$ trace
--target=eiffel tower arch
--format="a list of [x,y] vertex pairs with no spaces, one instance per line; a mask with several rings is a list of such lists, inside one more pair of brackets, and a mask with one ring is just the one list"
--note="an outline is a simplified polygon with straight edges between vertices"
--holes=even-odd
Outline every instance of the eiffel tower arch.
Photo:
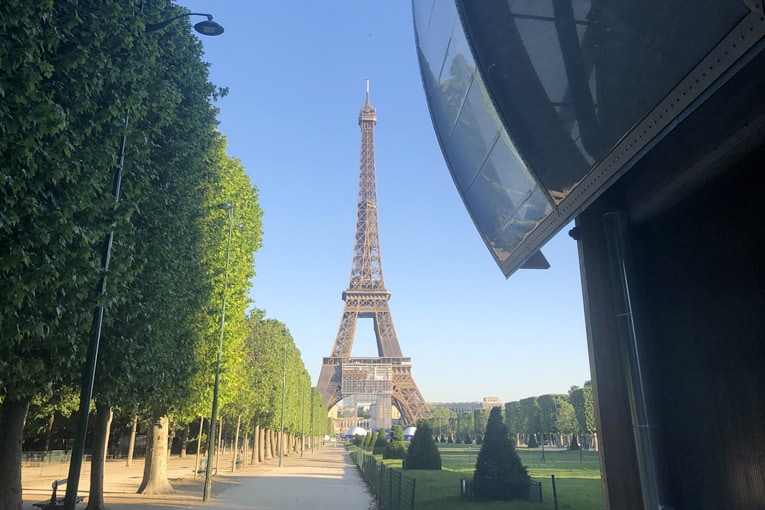
[[[391,293],[385,289],[382,270],[377,215],[374,146],[374,129],[377,120],[376,111],[369,102],[369,79],[366,85],[366,101],[360,112],[358,121],[361,129],[361,147],[356,231],[349,287],[341,296],[345,304],[331,355],[324,358],[317,387],[329,410],[344,398],[361,395],[373,398],[379,406],[386,407],[389,416],[391,404],[398,409],[405,423],[415,423],[417,419],[429,417],[430,411],[411,375],[411,359],[403,356],[396,334],[388,303]],[[373,318],[378,357],[352,358],[351,354],[358,318]],[[390,417],[386,426],[390,427]]]

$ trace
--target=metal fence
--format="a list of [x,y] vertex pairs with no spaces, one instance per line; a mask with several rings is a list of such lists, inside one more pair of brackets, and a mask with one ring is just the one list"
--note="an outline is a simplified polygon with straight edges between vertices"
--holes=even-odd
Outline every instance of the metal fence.
[[389,467],[380,462],[373,456],[361,450],[351,452],[351,456],[359,468],[366,483],[375,497],[381,510],[414,510],[416,479],[404,474],[402,470]]
[[[531,481],[529,484],[529,495],[526,501],[535,502],[543,502],[542,487],[540,482]],[[470,501],[474,501],[473,494],[473,479],[466,479],[460,478],[460,491],[462,496]]]

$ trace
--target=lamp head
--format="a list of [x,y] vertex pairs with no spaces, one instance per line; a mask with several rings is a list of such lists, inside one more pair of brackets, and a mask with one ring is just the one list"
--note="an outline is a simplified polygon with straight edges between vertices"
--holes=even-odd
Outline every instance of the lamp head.
[[216,207],[221,209],[228,210],[232,210],[234,207],[233,203],[226,201],[217,205]]
[[194,29],[199,33],[203,35],[214,36],[220,35],[224,33],[224,29],[221,25],[216,22],[212,21],[212,16],[210,16],[210,19],[198,23],[194,25]]

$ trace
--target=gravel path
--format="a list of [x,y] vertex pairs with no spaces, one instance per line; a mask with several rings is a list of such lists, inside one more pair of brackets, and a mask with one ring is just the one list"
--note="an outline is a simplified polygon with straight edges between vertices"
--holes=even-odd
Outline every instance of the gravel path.
[[[106,465],[104,500],[107,510],[175,510],[197,507],[213,510],[232,509],[289,510],[307,509],[366,510],[376,509],[374,499],[367,489],[357,469],[342,445],[330,444],[298,456],[284,457],[280,468],[276,459],[232,473],[225,467],[231,465],[231,455],[222,456],[220,474],[213,478],[213,499],[208,503],[201,502],[203,478],[193,479],[194,456],[185,459],[171,458],[168,463],[168,477],[175,490],[172,494],[153,496],[135,494],[142,478],[143,460],[138,458],[129,469],[123,460],[109,460]],[[31,504],[49,499],[52,480],[66,478],[69,464],[42,464],[34,467],[24,467],[22,471],[23,510],[39,510]],[[89,487],[90,463],[84,463],[79,493],[86,496]],[[77,508],[83,510],[88,499]]]

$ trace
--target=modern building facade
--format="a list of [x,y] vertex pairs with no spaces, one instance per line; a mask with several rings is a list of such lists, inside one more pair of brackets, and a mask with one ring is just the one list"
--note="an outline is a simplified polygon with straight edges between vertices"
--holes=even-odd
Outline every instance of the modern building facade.
[[519,268],[547,266],[539,250],[549,238],[575,220],[570,235],[578,244],[606,509],[765,509],[765,268],[765,233],[761,208],[765,163],[765,21],[762,0],[679,1],[515,0],[449,1],[413,0],[414,22],[423,84],[435,130],[457,189],[492,257],[507,278]]

